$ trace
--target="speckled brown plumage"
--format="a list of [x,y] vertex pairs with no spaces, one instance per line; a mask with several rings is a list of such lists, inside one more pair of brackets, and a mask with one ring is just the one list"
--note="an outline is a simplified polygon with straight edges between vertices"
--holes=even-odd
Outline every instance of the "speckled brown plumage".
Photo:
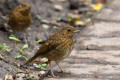
[[24,2],[19,5],[9,13],[9,16],[8,25],[10,25],[13,30],[18,31],[23,31],[27,29],[30,25],[31,23],[32,25],[32,17],[30,12],[30,8],[31,8],[29,3],[25,2]]
[[74,35],[77,30],[74,28],[70,26],[66,26],[68,27],[63,27],[61,28],[53,35],[41,46],[34,56],[29,59],[29,60],[24,63],[25,64],[27,64],[31,62],[37,58],[38,57],[44,57],[48,58],[49,61],[55,61],[58,66],[58,63],[65,58],[69,56],[74,46],[74,44],[73,39],[72,39]]

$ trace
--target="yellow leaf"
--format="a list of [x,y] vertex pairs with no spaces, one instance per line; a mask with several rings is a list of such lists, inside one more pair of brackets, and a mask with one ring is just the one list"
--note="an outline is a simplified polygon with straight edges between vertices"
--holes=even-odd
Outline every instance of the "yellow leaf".
[[84,22],[82,21],[75,21],[75,25],[80,26],[80,25],[84,25]]
[[104,5],[100,3],[96,3],[98,4],[93,5],[93,9],[96,11],[99,11],[103,6]]

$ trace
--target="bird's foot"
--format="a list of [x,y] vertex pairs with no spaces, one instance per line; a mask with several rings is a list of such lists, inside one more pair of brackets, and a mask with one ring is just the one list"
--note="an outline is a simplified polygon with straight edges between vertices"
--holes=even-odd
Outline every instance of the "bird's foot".
[[58,76],[54,74],[54,73],[51,69],[50,71],[50,75],[48,75],[48,77],[57,78]]
[[58,76],[52,74],[47,76],[50,78],[57,78]]
[[67,72],[62,70],[57,72],[65,74],[71,74],[71,72]]

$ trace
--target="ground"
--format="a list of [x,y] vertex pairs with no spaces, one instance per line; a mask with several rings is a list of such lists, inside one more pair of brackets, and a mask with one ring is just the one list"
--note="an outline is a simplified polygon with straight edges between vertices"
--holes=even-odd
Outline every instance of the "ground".
[[[75,36],[76,40],[75,47],[71,54],[71,56],[63,61],[62,61],[60,65],[62,66],[65,71],[71,72],[71,74],[65,74],[65,75],[58,73],[54,73],[58,75],[60,76],[57,78],[52,78],[44,77],[44,80],[94,80],[119,80],[120,78],[120,70],[119,72],[120,66],[119,58],[120,54],[120,44],[119,40],[120,40],[119,36],[120,32],[119,31],[120,29],[119,24],[120,26],[119,20],[120,22],[119,0],[115,0],[108,8],[104,8],[100,13],[95,14],[94,20],[94,24],[88,26]],[[60,16],[60,17],[64,17],[67,12],[72,12],[72,11],[68,9],[68,2],[62,3],[55,1],[55,3],[48,2],[47,0],[41,0],[37,2],[34,0],[26,0],[32,4],[32,12],[34,17],[34,21],[30,28],[25,32],[27,35],[31,45],[30,46],[24,53],[27,57],[31,57],[36,51],[37,49],[40,45],[33,44],[35,41],[36,36],[40,39],[45,40],[48,38],[45,36],[48,36],[52,34],[55,30],[53,28],[46,30],[43,29],[42,25],[35,15],[39,15],[44,19],[51,21],[50,20],[54,21],[55,20]],[[1,51],[1,53],[4,57],[5,58],[0,60],[0,80],[3,80],[6,74],[14,75],[16,78],[16,80],[24,80],[24,76],[28,74],[21,73],[26,69],[25,68],[21,68],[19,64],[21,64],[26,60],[22,59],[15,59],[15,56],[17,56],[24,43],[20,42],[16,42],[8,38],[10,34],[1,30],[0,33],[0,44],[5,43],[13,49],[9,52]],[[43,76],[39,75],[40,71],[35,69],[34,73],[30,73],[29,77],[33,76],[38,79],[43,79]],[[65,8],[61,11],[55,11],[53,7],[53,4],[60,4]],[[11,9],[12,7],[4,7],[8,10],[3,10],[0,8],[3,11],[2,16],[8,14],[9,8]],[[55,71],[56,69],[58,70],[56,66],[54,67]],[[14,74],[18,71],[18,72],[22,71],[20,73]],[[17,6],[12,4],[11,2],[11,6]],[[21,2],[25,0],[20,0],[19,0]],[[1,1],[1,4],[2,4],[2,0]],[[6,6],[4,5],[2,5],[2,6]],[[30,68],[32,67],[27,67]]]

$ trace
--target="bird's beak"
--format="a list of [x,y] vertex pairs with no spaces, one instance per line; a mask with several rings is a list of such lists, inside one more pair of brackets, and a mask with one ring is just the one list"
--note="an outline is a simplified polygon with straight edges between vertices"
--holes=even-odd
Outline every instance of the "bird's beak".
[[75,33],[80,32],[80,30],[76,30],[74,31]]

